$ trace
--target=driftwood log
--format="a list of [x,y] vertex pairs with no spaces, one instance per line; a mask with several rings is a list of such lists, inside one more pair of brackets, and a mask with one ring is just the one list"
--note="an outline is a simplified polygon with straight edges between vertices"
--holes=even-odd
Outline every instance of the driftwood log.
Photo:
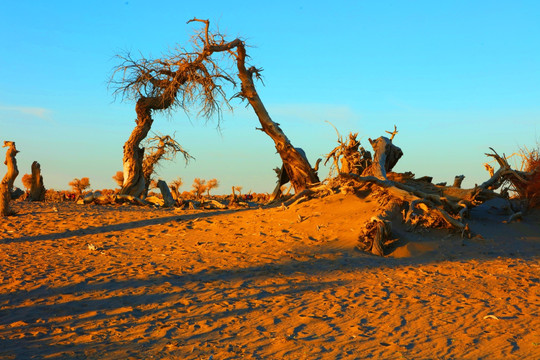
[[44,201],[45,195],[46,190],[43,183],[43,178],[41,174],[40,164],[36,161],[33,161],[31,168],[31,186],[29,196],[32,201]]

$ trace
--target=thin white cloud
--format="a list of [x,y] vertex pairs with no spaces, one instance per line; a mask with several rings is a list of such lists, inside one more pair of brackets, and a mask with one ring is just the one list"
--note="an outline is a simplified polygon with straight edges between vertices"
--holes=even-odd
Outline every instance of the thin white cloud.
[[10,106],[0,106],[0,113],[16,113],[26,115],[48,121],[52,121],[52,112],[50,109],[38,107],[32,107]]

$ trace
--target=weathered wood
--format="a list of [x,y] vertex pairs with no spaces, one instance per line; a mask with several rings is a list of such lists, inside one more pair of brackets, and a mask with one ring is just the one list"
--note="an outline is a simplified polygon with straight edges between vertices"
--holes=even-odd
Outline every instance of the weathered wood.
[[14,214],[14,211],[10,208],[11,193],[13,188],[13,184],[15,180],[19,173],[17,166],[16,156],[18,152],[15,145],[15,142],[9,141],[4,141],[3,147],[8,147],[6,154],[6,159],[4,163],[8,168],[7,172],[0,183],[0,216],[9,216]]
[[445,206],[458,213],[461,209],[460,205],[434,194],[428,194],[407,185],[378,178],[374,176],[358,176],[354,174],[340,174],[341,177],[348,179],[352,179],[361,183],[374,183],[382,187],[388,191],[390,195],[402,201],[410,203],[416,200],[416,203],[425,203],[429,208],[431,213],[447,223],[451,227],[464,231],[467,229],[466,224],[464,224],[454,218],[445,210]]
[[36,161],[33,161],[31,168],[31,186],[29,196],[32,201],[45,201],[45,196],[46,190],[43,183],[43,178],[41,174],[40,164]]
[[236,44],[237,52],[236,58],[237,62],[238,75],[241,81],[242,85],[241,97],[247,99],[257,116],[261,125],[261,130],[271,137],[274,142],[275,147],[283,162],[283,166],[296,193],[299,193],[320,181],[316,172],[309,163],[306,156],[296,149],[292,145],[277,123],[273,121],[258,94],[253,81],[253,75],[258,77],[261,70],[254,67],[246,69],[245,65],[246,53],[244,43],[240,41]]
[[10,192],[12,191],[14,182],[19,173],[18,169],[17,164],[16,156],[19,151],[16,148],[15,142],[9,141],[4,141],[3,147],[8,147],[6,154],[6,159],[4,163],[8,169],[3,179],[7,181],[7,184]]
[[461,188],[461,185],[465,177],[464,175],[457,175],[459,176],[455,176],[453,185],[452,186],[457,188]]
[[391,221],[384,220],[378,217],[374,217],[370,220],[375,223],[376,232],[373,241],[371,249],[371,253],[377,256],[384,256],[384,242],[389,238],[391,231]]
[[164,202],[164,207],[169,207],[174,206],[175,202],[175,201],[166,182],[162,180],[158,180],[157,185],[161,192]]
[[13,211],[10,206],[10,202],[11,198],[8,183],[3,181],[1,182],[0,183],[0,216],[8,216],[13,215]]
[[387,180],[386,174],[393,169],[403,154],[402,150],[400,148],[393,144],[391,140],[382,136],[375,140],[369,139],[369,141],[372,146],[375,153],[370,167],[364,171],[363,175],[372,175],[383,180]]

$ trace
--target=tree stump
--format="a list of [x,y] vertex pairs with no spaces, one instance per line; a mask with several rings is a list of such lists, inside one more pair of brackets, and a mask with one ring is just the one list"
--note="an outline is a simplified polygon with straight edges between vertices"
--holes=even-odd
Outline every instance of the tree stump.
[[461,185],[465,177],[464,175],[458,175],[460,176],[455,176],[454,182],[452,187],[461,188]]
[[175,201],[165,181],[161,180],[157,181],[157,185],[160,190],[163,197],[164,203],[164,207],[170,207],[174,205]]
[[9,190],[7,182],[2,181],[0,184],[0,216],[8,216],[13,215],[13,212],[10,207],[9,203],[11,199]]
[[19,173],[17,166],[16,155],[18,152],[15,145],[15,142],[9,141],[4,141],[3,147],[9,147],[6,153],[6,159],[4,163],[8,167],[8,171],[2,180],[0,184],[0,216],[7,216],[15,214],[10,207],[9,203],[11,199],[11,193],[13,186],[15,180]]
[[387,180],[386,174],[393,169],[403,154],[401,149],[393,144],[391,140],[382,136],[375,140],[369,139],[369,141],[372,146],[375,153],[371,166],[367,170],[369,174],[383,180]]
[[31,187],[29,196],[32,201],[44,201],[45,195],[46,190],[43,184],[43,179],[41,175],[40,164],[36,161],[32,162],[31,170],[32,174],[31,181]]

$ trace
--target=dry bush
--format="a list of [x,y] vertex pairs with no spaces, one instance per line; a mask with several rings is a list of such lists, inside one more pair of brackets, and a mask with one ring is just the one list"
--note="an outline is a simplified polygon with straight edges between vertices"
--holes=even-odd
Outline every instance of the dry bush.
[[198,199],[200,199],[202,194],[203,194],[207,187],[206,182],[207,181],[199,178],[195,178],[193,183],[192,186],[194,194],[194,196]]
[[182,199],[192,199],[190,200],[194,199],[193,193],[189,191],[183,191],[181,194]]
[[523,163],[524,167],[524,171],[531,174],[529,181],[526,187],[524,196],[529,202],[530,207],[540,207],[540,144],[537,145],[536,149],[529,150],[525,148],[520,151],[524,156]]
[[259,203],[264,203],[268,202],[270,198],[270,194],[266,193],[254,193],[250,195],[254,196],[252,201]]
[[80,195],[84,192],[83,191],[90,187],[90,182],[88,177],[84,177],[80,179],[76,178],[70,182],[69,183],[68,185],[72,187],[73,191],[79,195]]
[[124,175],[122,171],[117,171],[115,175],[111,178],[121,187],[123,185],[124,179]]
[[206,186],[207,196],[210,196],[210,190],[214,189],[215,188],[219,187],[219,183],[217,179],[215,178],[207,181]]
[[32,175],[30,174],[24,174],[21,179],[23,185],[27,191],[29,191],[31,187],[32,183]]
[[181,177],[178,177],[178,178],[172,181],[170,185],[170,188],[174,199],[176,200],[180,198],[180,194],[179,189],[183,184],[183,181]]

